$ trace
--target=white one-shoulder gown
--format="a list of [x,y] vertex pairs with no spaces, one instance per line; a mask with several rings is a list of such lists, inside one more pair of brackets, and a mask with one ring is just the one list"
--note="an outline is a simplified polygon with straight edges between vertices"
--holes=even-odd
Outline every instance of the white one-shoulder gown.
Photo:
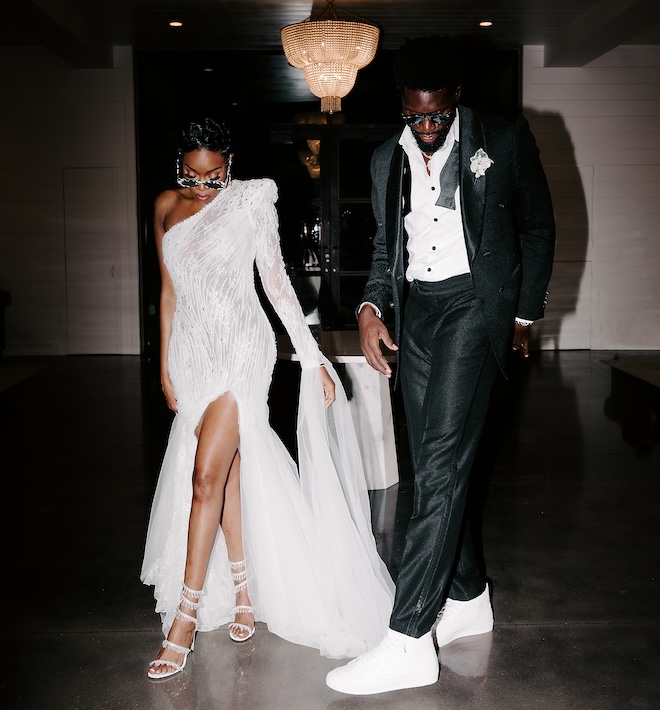
[[[178,403],[151,510],[141,580],[155,587],[156,611],[161,613],[164,633],[168,632],[178,604],[184,573],[196,440],[194,430],[207,405],[225,392],[231,392],[239,406],[243,540],[248,573],[248,588],[257,621],[265,621],[269,630],[287,640],[320,649],[323,655],[336,658],[356,656],[378,644],[388,626],[394,587],[386,567],[378,555],[370,525],[369,503],[357,441],[343,389],[330,363],[320,353],[286,273],[280,250],[276,207],[277,189],[272,179],[234,181],[199,212],[172,227],[163,238],[163,257],[175,287],[176,303],[167,363]],[[260,303],[254,277],[255,260],[264,290],[291,338],[302,365],[298,421],[298,467],[269,424],[268,393],[277,356],[274,331]],[[235,597],[223,533],[219,527],[198,615],[200,631],[209,631],[231,621]],[[326,411],[318,367],[323,363],[336,381],[336,402]]]

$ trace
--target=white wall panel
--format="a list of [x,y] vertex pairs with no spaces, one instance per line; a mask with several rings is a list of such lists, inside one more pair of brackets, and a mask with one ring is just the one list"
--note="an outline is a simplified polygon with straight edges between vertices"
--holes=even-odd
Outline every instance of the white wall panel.
[[660,85],[652,83],[609,83],[604,82],[599,84],[571,83],[533,84],[530,97],[532,101],[539,100],[569,101],[579,99],[585,99],[585,86],[588,86],[588,95],[590,100],[611,101],[633,101],[637,99],[647,100],[660,98]]
[[[562,104],[562,118],[566,120],[573,116],[586,116],[597,120],[601,117],[625,117],[630,120],[630,107],[624,102],[613,102],[611,97],[604,101],[589,100],[575,100],[566,105]],[[632,120],[645,116],[652,116],[657,118],[660,114],[660,100],[636,100],[635,105],[635,115]],[[555,112],[555,103],[552,99],[535,101],[534,106],[537,111],[550,112]]]
[[523,104],[537,139],[552,191],[558,227],[556,257],[545,324],[539,325],[541,347],[612,349],[660,349],[660,125],[660,47],[629,46],[617,48],[583,68],[544,68],[542,47],[524,48]]
[[0,52],[0,94],[1,98],[0,139],[0,287],[9,291],[13,301],[6,311],[6,354],[139,353],[139,306],[132,54],[130,48],[115,48],[114,69],[72,69],[45,51],[12,49]]
[[[595,85],[629,85],[640,84],[657,85],[657,66],[651,65],[637,68],[634,72],[630,72],[630,67],[623,67],[617,66],[611,67],[594,65],[593,63],[586,67],[580,68],[549,68],[543,67],[531,69],[531,80],[537,85],[549,84],[562,85],[577,84],[582,85],[586,84]],[[605,67],[608,71],[604,72]]]
[[116,352],[118,335],[117,300],[115,277],[115,266],[117,259],[115,204],[113,197],[113,170],[106,168],[76,168],[63,170],[64,198],[67,310],[67,341],[69,354],[98,353]]

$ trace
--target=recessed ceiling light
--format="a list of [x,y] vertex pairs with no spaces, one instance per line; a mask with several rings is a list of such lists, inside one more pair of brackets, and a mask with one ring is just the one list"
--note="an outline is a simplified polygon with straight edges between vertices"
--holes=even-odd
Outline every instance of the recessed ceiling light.
[[479,26],[484,27],[490,27],[494,24],[493,23],[492,21],[485,20],[480,22],[479,21]]
[[212,67],[206,67],[202,70],[205,72],[210,73],[214,71]]
[[174,28],[178,28],[183,26],[183,22],[179,21],[171,21],[170,23],[169,21],[169,26]]

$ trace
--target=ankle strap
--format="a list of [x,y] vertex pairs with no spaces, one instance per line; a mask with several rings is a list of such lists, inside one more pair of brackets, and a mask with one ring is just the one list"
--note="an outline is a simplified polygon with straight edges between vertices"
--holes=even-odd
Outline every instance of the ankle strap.
[[233,562],[230,559],[230,565],[231,569],[237,569],[241,567],[241,566],[245,567],[246,563],[245,559],[239,561]]
[[198,622],[196,618],[189,615],[184,612],[180,609],[177,609],[175,616],[175,618],[179,618],[183,620],[194,624],[196,630]]
[[199,599],[203,593],[203,589],[198,591],[190,588],[183,582],[183,592],[188,595],[194,599],[199,600]]
[[200,604],[200,601],[194,602],[188,599],[183,594],[180,600],[179,607],[183,607],[192,611],[196,611]]
[[[165,639],[162,644],[162,647],[165,648],[170,649],[182,655],[186,656],[190,653],[191,649],[179,645],[169,641]],[[170,665],[174,666],[179,665],[173,663],[170,661],[165,661],[158,659],[152,663],[164,665]]]
[[200,598],[204,590],[199,591],[190,589],[184,582],[180,600],[179,606],[194,611],[199,607],[200,602]]

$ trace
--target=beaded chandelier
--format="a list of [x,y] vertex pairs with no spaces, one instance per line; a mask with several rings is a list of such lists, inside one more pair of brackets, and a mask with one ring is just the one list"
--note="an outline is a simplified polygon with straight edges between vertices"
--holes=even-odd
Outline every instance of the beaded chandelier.
[[[378,44],[380,32],[378,26],[352,13],[335,7],[334,0],[327,0],[327,5],[322,11],[297,24],[289,25],[281,29],[281,39],[287,61],[296,68],[303,69],[307,83],[312,93],[321,99],[321,111],[331,114],[341,110],[341,98],[347,95],[354,86],[358,70],[368,65],[374,58]],[[340,18],[340,11],[347,19]]]

